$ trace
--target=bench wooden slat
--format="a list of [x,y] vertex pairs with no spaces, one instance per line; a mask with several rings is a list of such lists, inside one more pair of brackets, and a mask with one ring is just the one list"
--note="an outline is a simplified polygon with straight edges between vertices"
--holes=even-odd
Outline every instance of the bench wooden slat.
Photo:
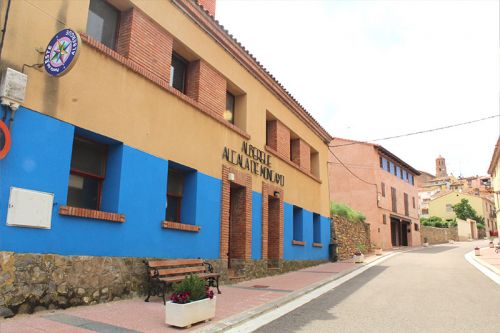
[[194,273],[205,272],[205,267],[201,266],[197,266],[193,267],[184,267],[172,268],[158,269],[159,276],[174,275],[179,274],[183,274],[184,276],[190,273]]
[[[175,276],[159,278],[159,280],[169,283],[179,282],[183,280],[184,280],[185,276],[181,276]],[[199,278],[207,279],[212,277],[216,277],[220,275],[221,274],[215,273],[200,273],[202,274],[197,274]]]
[[192,265],[203,265],[203,260],[201,259],[173,259],[171,260],[154,260],[148,261],[149,268],[150,267],[156,267],[171,266]]

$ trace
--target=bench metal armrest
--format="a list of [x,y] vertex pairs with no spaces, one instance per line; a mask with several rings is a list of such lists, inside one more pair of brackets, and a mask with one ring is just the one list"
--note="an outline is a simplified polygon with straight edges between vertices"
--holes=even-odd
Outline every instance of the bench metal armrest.
[[203,262],[204,265],[207,266],[206,270],[211,273],[213,273],[213,266],[208,262]]

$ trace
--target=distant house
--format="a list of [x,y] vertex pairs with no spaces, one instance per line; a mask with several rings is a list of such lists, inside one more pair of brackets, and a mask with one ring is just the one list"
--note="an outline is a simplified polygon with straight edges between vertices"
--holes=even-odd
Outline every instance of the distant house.
[[[491,184],[493,191],[493,198],[495,205],[495,210],[496,220],[498,221],[500,217],[500,159],[499,161],[500,153],[500,135],[495,146],[490,164],[488,171],[492,178],[491,180]],[[500,232],[497,224],[496,236]]]
[[331,151],[329,158],[329,175],[331,200],[348,205],[366,215],[366,222],[370,224],[370,230],[371,242],[384,248],[403,246],[420,246],[420,231],[418,211],[418,191],[414,178],[422,173],[380,145],[365,143],[346,139],[334,138],[330,145]]
[[493,201],[485,197],[453,191],[444,192],[439,194],[430,200],[429,205],[429,216],[438,216],[445,220],[456,218],[455,212],[453,210],[453,205],[460,203],[462,199],[467,199],[472,208],[476,211],[478,215],[484,218],[486,233],[489,234],[491,230],[497,230],[497,223],[494,205]]

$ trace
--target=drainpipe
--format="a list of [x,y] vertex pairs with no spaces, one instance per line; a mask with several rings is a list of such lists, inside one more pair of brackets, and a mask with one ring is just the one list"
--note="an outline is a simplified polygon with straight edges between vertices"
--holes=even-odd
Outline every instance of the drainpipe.
[[5,36],[6,34],[8,19],[10,10],[11,0],[8,0],[7,5],[6,12],[4,20],[4,24],[2,30],[2,36],[0,42],[0,61],[3,48]]

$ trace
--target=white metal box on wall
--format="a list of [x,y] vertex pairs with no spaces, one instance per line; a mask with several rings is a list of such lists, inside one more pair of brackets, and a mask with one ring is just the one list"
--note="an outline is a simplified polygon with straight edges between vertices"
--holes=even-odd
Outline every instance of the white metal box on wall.
[[36,191],[13,187],[11,187],[9,201],[7,216],[7,225],[14,226],[51,229],[51,221],[53,204],[54,194]]

